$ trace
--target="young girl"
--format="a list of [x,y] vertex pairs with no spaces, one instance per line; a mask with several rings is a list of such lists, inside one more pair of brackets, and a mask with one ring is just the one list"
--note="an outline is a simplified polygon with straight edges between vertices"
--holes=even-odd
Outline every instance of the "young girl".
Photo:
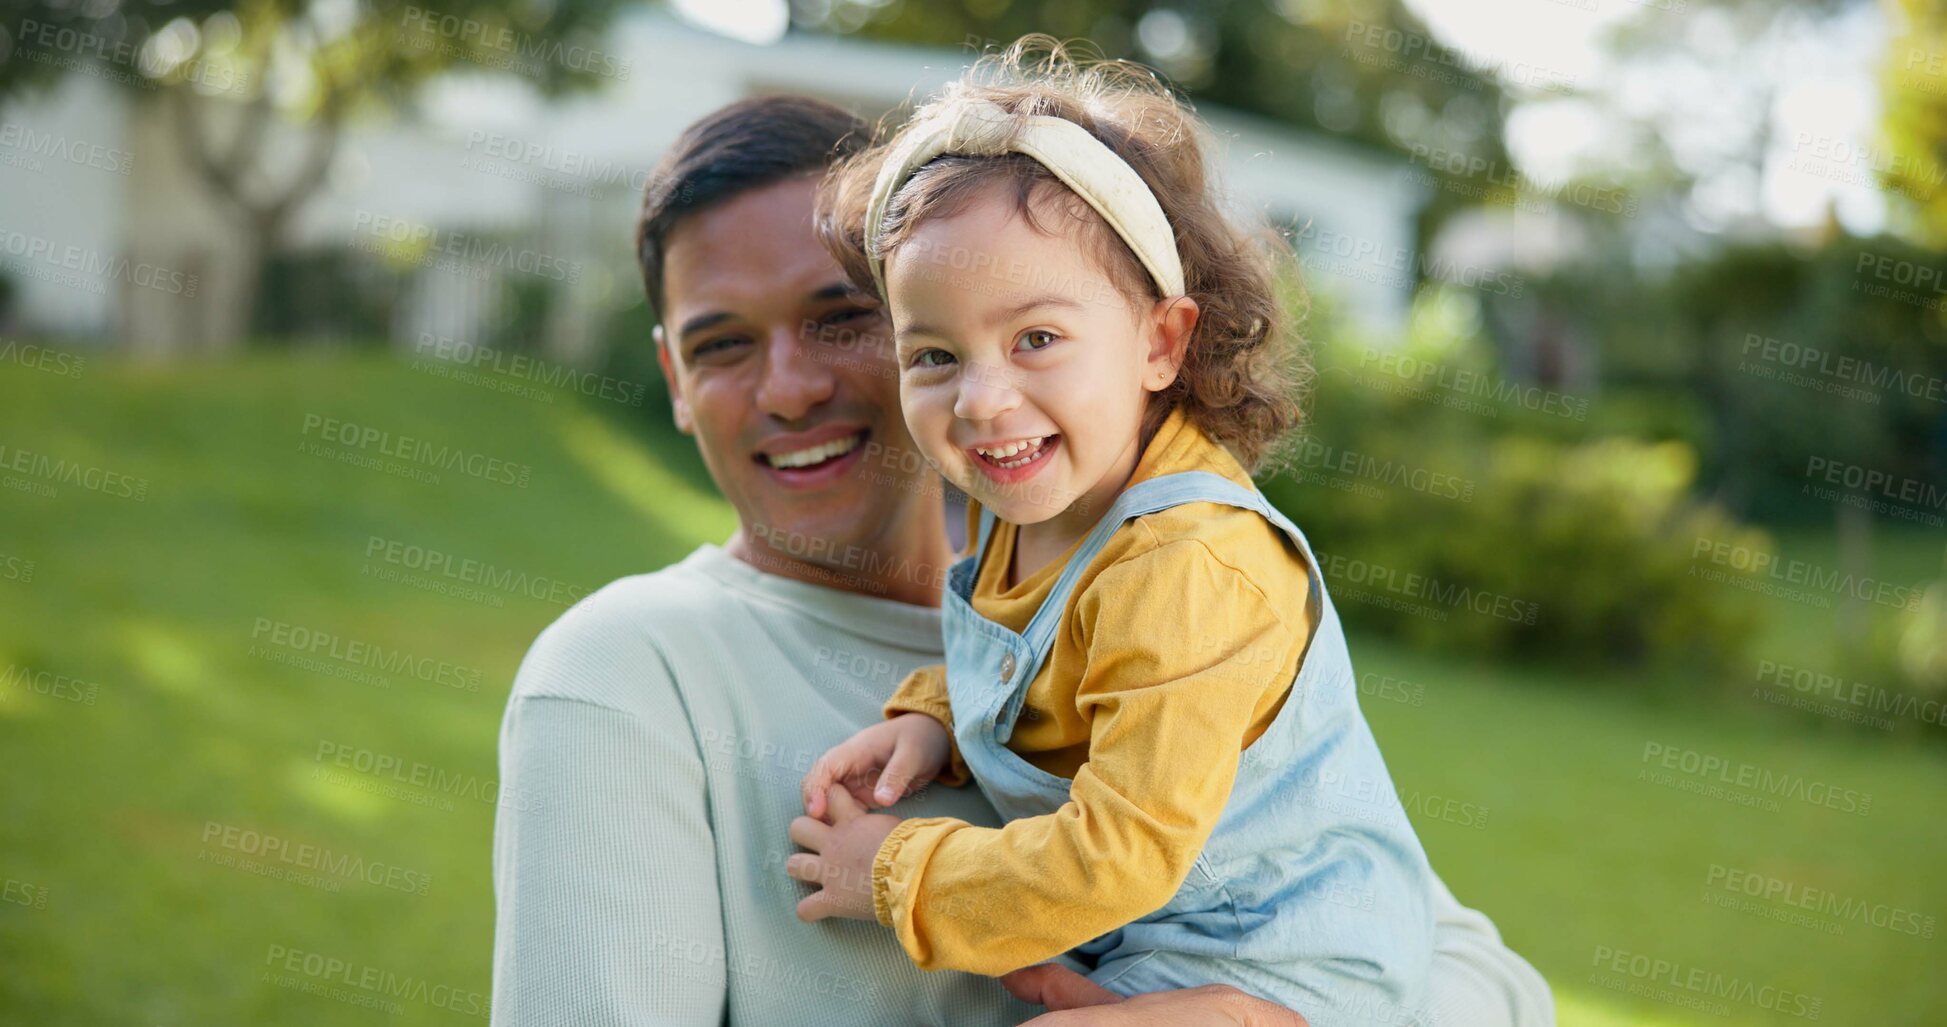
[[[1315,1025],[1415,1022],[1431,951],[1428,866],[1359,708],[1344,635],[1305,537],[1255,489],[1251,476],[1298,423],[1290,333],[1267,258],[1227,223],[1209,183],[1194,116],[1153,76],[1122,62],[1078,66],[1056,48],[1030,63],[1025,40],[950,87],[889,140],[836,169],[821,201],[821,233],[856,281],[884,296],[893,331],[905,419],[923,455],[970,498],[970,551],[952,567],[943,596],[946,662],[906,678],[876,724],[826,753],[805,777],[806,816],[793,822],[789,875],[825,886],[801,902],[800,916],[878,919],[921,967],[999,974],[1056,957],[1121,995],[1222,982],[1297,1009]],[[962,785],[970,776],[1007,823],[993,830],[950,819],[866,815],[932,780]]]

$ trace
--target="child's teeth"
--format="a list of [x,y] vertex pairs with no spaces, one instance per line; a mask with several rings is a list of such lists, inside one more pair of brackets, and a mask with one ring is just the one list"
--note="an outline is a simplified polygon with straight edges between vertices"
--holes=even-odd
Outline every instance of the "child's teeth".
[[[1043,449],[1047,436],[1043,436],[1020,441],[997,447],[975,447],[976,451],[1003,469],[1011,469],[1024,466],[1038,458]],[[1010,459],[1018,455],[1020,459]]]
[[1038,447],[1045,437],[1037,437],[1032,439],[1019,441],[995,448],[988,448],[976,447],[977,451],[991,459],[1002,460],[1032,448]]

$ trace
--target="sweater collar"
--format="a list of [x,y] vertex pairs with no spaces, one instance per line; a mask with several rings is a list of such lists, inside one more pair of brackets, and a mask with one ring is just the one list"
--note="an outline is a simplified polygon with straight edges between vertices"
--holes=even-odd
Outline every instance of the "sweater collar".
[[764,571],[732,556],[721,545],[702,544],[677,566],[713,579],[744,597],[786,608],[851,635],[910,650],[935,653],[942,650],[940,610],[790,578]]

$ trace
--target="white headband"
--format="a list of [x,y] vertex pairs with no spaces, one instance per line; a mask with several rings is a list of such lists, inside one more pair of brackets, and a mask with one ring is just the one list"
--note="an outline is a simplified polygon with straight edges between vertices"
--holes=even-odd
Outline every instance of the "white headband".
[[870,266],[881,296],[885,295],[884,269],[876,252],[880,225],[892,196],[918,168],[940,155],[991,156],[1017,151],[1038,161],[1100,214],[1134,252],[1166,298],[1184,294],[1184,278],[1171,226],[1153,193],[1133,168],[1083,127],[1065,119],[1034,115],[1021,122],[992,102],[982,101],[959,107],[955,114],[939,116],[910,132],[884,162],[866,210],[865,241]]

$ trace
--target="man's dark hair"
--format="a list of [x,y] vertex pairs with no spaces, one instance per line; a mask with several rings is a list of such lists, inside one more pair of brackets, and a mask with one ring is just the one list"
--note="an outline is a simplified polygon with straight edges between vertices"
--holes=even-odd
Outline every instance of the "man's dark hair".
[[648,178],[635,236],[636,250],[650,303],[659,316],[664,305],[663,262],[666,239],[682,219],[726,202],[738,196],[799,175],[822,172],[838,159],[864,148],[869,141],[870,126],[849,111],[825,101],[802,96],[781,95],[748,98],[722,108],[692,124],[678,138]]

